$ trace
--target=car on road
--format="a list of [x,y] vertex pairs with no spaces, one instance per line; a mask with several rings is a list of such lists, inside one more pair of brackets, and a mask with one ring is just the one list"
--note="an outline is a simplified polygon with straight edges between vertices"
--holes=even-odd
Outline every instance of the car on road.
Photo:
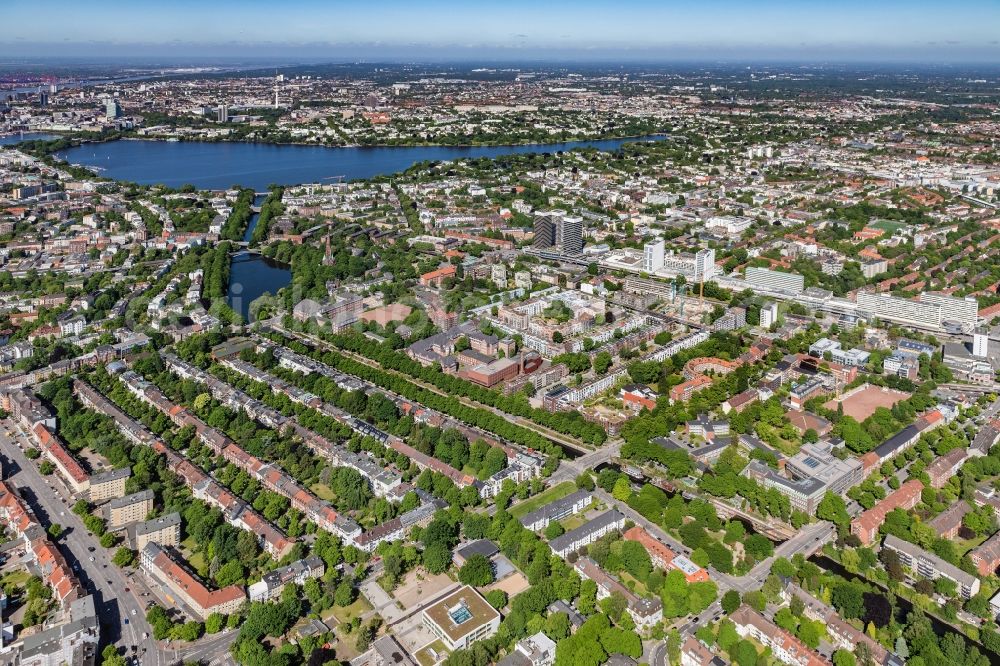
[[92,556],[89,558],[90,562],[95,562],[95,558]]
[[131,611],[131,613],[134,617],[137,613],[136,608],[135,610],[134,607]]
[[124,624],[127,625],[130,623],[129,619],[127,618],[124,619]]

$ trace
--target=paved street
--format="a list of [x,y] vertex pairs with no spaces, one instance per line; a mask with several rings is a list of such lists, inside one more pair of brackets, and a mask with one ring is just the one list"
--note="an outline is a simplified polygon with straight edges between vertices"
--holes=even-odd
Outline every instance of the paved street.
[[[94,597],[101,623],[102,637],[133,654],[140,655],[141,663],[156,666],[172,664],[178,659],[176,653],[161,648],[152,637],[152,630],[145,619],[144,605],[135,595],[133,575],[127,575],[111,562],[111,551],[103,548],[87,531],[79,517],[72,513],[71,508],[75,500],[56,475],[45,477],[38,470],[34,462],[26,458],[21,447],[0,430],[0,448],[14,470],[3,469],[43,524],[59,523],[65,529],[58,544],[83,585]],[[23,446],[26,441],[22,433],[13,427],[14,436]],[[145,640],[143,634],[150,634]]]

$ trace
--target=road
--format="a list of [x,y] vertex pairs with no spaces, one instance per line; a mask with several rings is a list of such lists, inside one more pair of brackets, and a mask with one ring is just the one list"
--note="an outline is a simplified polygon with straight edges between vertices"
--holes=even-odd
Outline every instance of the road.
[[0,430],[0,448],[18,470],[9,476],[42,523],[47,526],[56,522],[65,528],[57,543],[87,591],[93,595],[104,639],[141,657],[142,663],[156,666],[172,664],[177,658],[175,654],[161,648],[152,637],[152,630],[145,619],[144,605],[135,595],[133,578],[111,562],[110,551],[100,546],[97,539],[88,532],[80,518],[70,510],[76,500],[55,473],[48,477],[42,475],[34,462],[27,459],[21,447],[29,446],[29,440],[8,420],[2,423],[14,433],[13,439]]
[[668,655],[666,643],[664,641],[660,641],[651,647],[649,658],[649,662],[650,666],[667,666],[668,660]]
[[575,459],[564,458],[560,461],[560,465],[550,478],[549,485],[556,485],[564,481],[573,480],[582,472],[595,469],[600,465],[608,462],[611,458],[620,456],[622,441],[618,440],[607,442],[600,448]]

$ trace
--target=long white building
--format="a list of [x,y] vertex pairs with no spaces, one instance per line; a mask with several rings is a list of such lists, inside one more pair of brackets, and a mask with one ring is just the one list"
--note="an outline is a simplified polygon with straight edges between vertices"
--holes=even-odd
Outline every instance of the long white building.
[[974,298],[961,299],[930,293],[921,293],[919,300],[915,300],[868,292],[860,292],[857,296],[857,311],[861,314],[922,329],[941,330],[946,329],[946,324],[953,325],[967,332],[974,328],[978,319],[978,301]]
[[775,271],[756,267],[750,267],[745,270],[745,280],[752,289],[760,288],[779,291],[794,294],[798,294],[804,291],[804,276],[796,273]]

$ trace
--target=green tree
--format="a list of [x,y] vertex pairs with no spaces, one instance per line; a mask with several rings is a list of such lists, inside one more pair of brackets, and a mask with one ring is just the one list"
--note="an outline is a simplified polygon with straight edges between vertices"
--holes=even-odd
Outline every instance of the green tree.
[[209,615],[205,621],[205,631],[209,634],[215,634],[222,630],[225,624],[226,616],[216,612]]
[[135,559],[135,555],[134,551],[124,547],[117,550],[113,558],[113,563],[120,568],[123,568],[131,565]]
[[624,476],[620,476],[617,480],[612,491],[612,496],[619,501],[626,501],[631,497],[632,491],[630,481]]
[[465,562],[460,569],[458,575],[459,579],[462,583],[476,587],[482,587],[488,585],[493,582],[494,576],[492,564],[488,558],[481,554],[472,554]]
[[732,614],[741,604],[740,594],[734,590],[728,590],[723,596],[721,600],[721,606],[726,614]]
[[821,519],[830,521],[839,526],[847,526],[850,522],[850,518],[843,498],[833,493],[828,491],[817,506],[816,513],[817,517]]

